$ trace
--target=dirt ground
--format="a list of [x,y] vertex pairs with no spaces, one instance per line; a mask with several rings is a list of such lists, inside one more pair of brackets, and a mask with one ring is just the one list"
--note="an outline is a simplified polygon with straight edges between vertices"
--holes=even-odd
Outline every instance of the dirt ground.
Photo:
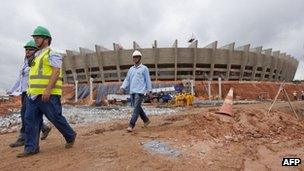
[[9,100],[5,101],[0,101],[0,116],[6,115],[14,111],[18,111],[20,108],[21,104],[21,100],[20,96],[13,96],[9,97]]
[[[124,170],[261,170],[304,170],[304,162],[296,167],[281,167],[283,157],[298,157],[304,160],[304,102],[292,102],[301,118],[297,121],[289,109],[288,103],[282,102],[275,105],[273,111],[266,115],[266,111],[271,104],[264,103],[249,105],[234,105],[234,117],[215,114],[217,108],[213,107],[195,108],[190,108],[184,112],[172,115],[151,117],[152,124],[147,128],[142,128],[142,123],[139,119],[135,132],[126,133],[127,120],[116,121],[110,123],[80,126],[76,127],[78,135],[75,145],[72,149],[64,149],[64,140],[57,130],[53,129],[48,138],[40,143],[40,153],[34,156],[20,159],[16,158],[16,154],[21,152],[23,148],[9,148],[8,144],[15,140],[17,133],[0,135],[0,170]],[[151,141],[164,143],[179,154],[175,155],[158,153],[156,149],[148,149],[145,145]]]

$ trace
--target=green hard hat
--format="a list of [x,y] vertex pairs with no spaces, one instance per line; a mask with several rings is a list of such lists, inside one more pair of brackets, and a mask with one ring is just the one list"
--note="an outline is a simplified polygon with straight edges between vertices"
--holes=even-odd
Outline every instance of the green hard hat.
[[37,48],[35,42],[32,40],[28,41],[24,46],[24,48]]
[[32,35],[33,36],[45,36],[51,38],[51,34],[50,34],[49,30],[41,26],[38,26],[34,31]]

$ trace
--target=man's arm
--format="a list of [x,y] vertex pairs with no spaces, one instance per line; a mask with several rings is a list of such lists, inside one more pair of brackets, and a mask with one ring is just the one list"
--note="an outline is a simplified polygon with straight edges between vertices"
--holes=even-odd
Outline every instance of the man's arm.
[[146,84],[147,92],[153,91],[152,90],[152,85],[150,75],[149,70],[150,69],[146,68],[145,76]]
[[[21,79],[21,74],[19,73],[18,77],[13,87],[12,87],[8,90],[6,92],[7,94],[11,94],[17,90],[20,85]],[[22,68],[23,70],[23,67]]]
[[129,69],[126,77],[123,82],[122,86],[120,88],[119,92],[117,93],[122,94],[124,93],[124,89],[125,91],[130,85],[130,70],[132,69]]
[[20,84],[20,78],[21,80],[20,76],[19,76],[17,81],[15,82],[14,86],[7,90],[6,93],[9,95],[16,91],[18,88]]

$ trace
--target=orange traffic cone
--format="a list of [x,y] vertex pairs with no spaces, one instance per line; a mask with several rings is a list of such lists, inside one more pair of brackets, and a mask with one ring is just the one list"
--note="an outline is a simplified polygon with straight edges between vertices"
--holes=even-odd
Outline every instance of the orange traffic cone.
[[232,116],[232,112],[233,98],[233,87],[231,87],[227,95],[221,108],[220,111],[216,112],[218,114],[223,114],[227,115]]

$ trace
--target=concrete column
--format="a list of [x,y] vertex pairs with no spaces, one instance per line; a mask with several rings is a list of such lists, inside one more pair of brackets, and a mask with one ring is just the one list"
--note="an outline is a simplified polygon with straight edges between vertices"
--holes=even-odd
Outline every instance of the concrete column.
[[65,54],[61,54],[62,58],[62,67],[61,71],[62,69],[63,79],[63,83],[68,83],[67,78],[66,71],[66,67],[67,55]]
[[288,81],[292,81],[293,79],[294,74],[293,73],[295,69],[294,70],[295,64],[295,62],[293,57],[290,57],[290,64],[287,71],[289,72],[287,72],[288,76],[287,74],[288,80]]
[[290,57],[289,59],[286,55],[286,53],[280,53],[278,54],[278,58],[279,58],[283,61],[282,64],[282,70],[281,79],[287,81],[288,81],[288,75],[290,74],[291,62]]
[[214,72],[215,58],[215,53],[217,48],[217,44],[218,42],[216,41],[214,42],[213,42],[210,44],[204,47],[205,48],[210,48],[212,49],[211,54],[211,56],[210,65],[211,63],[210,67],[210,71],[208,80],[210,80],[210,82],[213,78],[214,73],[212,72]]
[[78,102],[78,82],[79,81],[75,80],[75,102]]
[[289,81],[287,80],[288,76],[288,73],[289,75],[292,66],[291,65],[291,55],[284,55],[286,56],[281,56],[282,58],[283,63],[282,66],[283,64],[282,69],[282,75],[281,73],[282,80]]
[[295,75],[295,73],[297,69],[297,62],[295,58],[294,57],[290,57],[292,58],[292,65],[290,75],[289,79],[290,77],[290,81],[292,81]]
[[288,81],[292,81],[294,78],[298,65],[299,64],[297,60],[293,57],[292,58],[292,65],[290,74],[289,78],[291,79]]
[[191,95],[195,96],[193,95],[195,95],[194,90],[195,80],[190,80],[191,88]]
[[104,66],[103,63],[104,65],[104,61],[102,53],[102,47],[97,45],[95,45],[95,51],[98,63],[100,73],[101,77],[101,80],[103,84],[105,81],[103,66]]
[[211,99],[211,81],[209,79],[208,84],[208,97],[210,101]]
[[222,98],[222,94],[221,81],[221,77],[218,77],[218,81],[219,91],[219,97],[221,101]]
[[229,80],[231,67],[231,60],[230,60],[232,57],[234,52],[235,42],[233,42],[229,44],[224,46],[220,47],[220,49],[227,49],[229,50],[229,54],[227,62],[226,78],[225,80]]
[[249,44],[236,48],[236,50],[240,50],[244,52],[243,55],[243,59],[241,67],[240,76],[239,80],[242,81],[244,77],[244,74],[248,59],[249,53],[250,44]]
[[93,78],[90,78],[90,82],[89,80],[90,86],[90,96],[89,94],[90,98],[90,104],[92,104],[93,100]]
[[280,51],[273,51],[272,54],[271,68],[270,71],[270,81],[274,81],[275,79],[274,77],[273,79],[274,71],[275,70],[277,70],[278,61],[279,59]]
[[115,55],[116,70],[117,70],[118,81],[121,82],[121,78],[120,65],[119,52],[118,48],[118,44],[113,43],[113,47]]
[[198,40],[196,40],[190,44],[189,47],[189,48],[193,48],[193,55],[194,53],[193,60],[193,78],[195,81],[196,77],[196,71],[197,57],[197,52]]
[[153,52],[155,67],[155,79],[157,82],[158,78],[158,55],[157,42],[155,39],[154,42],[152,49],[153,47]]
[[265,76],[266,74],[267,66],[267,62],[271,56],[272,49],[266,49],[262,51],[262,54],[265,54],[266,56],[263,63],[262,69],[262,73],[261,80],[266,80]]
[[81,54],[82,58],[86,59],[84,61],[84,66],[85,66],[84,68],[86,76],[86,79],[87,83],[88,83],[91,76],[91,75],[92,59],[85,54],[90,53],[94,53],[94,51],[80,47],[79,46],[80,56]]
[[275,67],[276,67],[277,72],[275,74],[275,79],[274,77],[273,81],[278,81],[280,73],[280,72],[282,69],[284,61],[280,56],[280,51],[278,51],[280,50],[276,51],[272,53],[273,55],[273,56],[277,58],[277,62]]
[[291,78],[293,74],[293,72],[292,74],[293,70],[294,62],[292,56],[289,60],[289,62],[287,66],[288,66],[286,74],[286,81],[288,81],[288,82],[292,80],[292,78]]
[[177,69],[177,64],[178,60],[177,62],[178,58],[178,42],[177,38],[174,42],[173,46],[172,46],[174,49],[174,54],[173,52],[174,56],[174,69],[175,67],[174,72],[174,79],[176,82],[177,78],[177,73],[178,67]]
[[288,81],[289,81],[289,76],[291,75],[289,75],[291,71],[291,63],[292,59],[291,61],[292,58],[291,57],[287,57],[283,60],[285,60],[283,72],[283,80]]
[[76,62],[75,62],[76,60],[75,55],[77,55],[80,53],[70,50],[66,50],[67,55],[67,59],[66,62],[67,60],[67,65],[69,65],[72,71],[73,79],[75,82],[77,79],[76,66]]
[[259,47],[258,47],[248,50],[255,53],[256,53],[256,58],[254,60],[253,72],[252,75],[251,80],[256,80],[256,76],[255,76],[257,71],[258,65],[256,64],[261,63],[263,62],[261,62],[257,61],[261,59],[262,46]]

